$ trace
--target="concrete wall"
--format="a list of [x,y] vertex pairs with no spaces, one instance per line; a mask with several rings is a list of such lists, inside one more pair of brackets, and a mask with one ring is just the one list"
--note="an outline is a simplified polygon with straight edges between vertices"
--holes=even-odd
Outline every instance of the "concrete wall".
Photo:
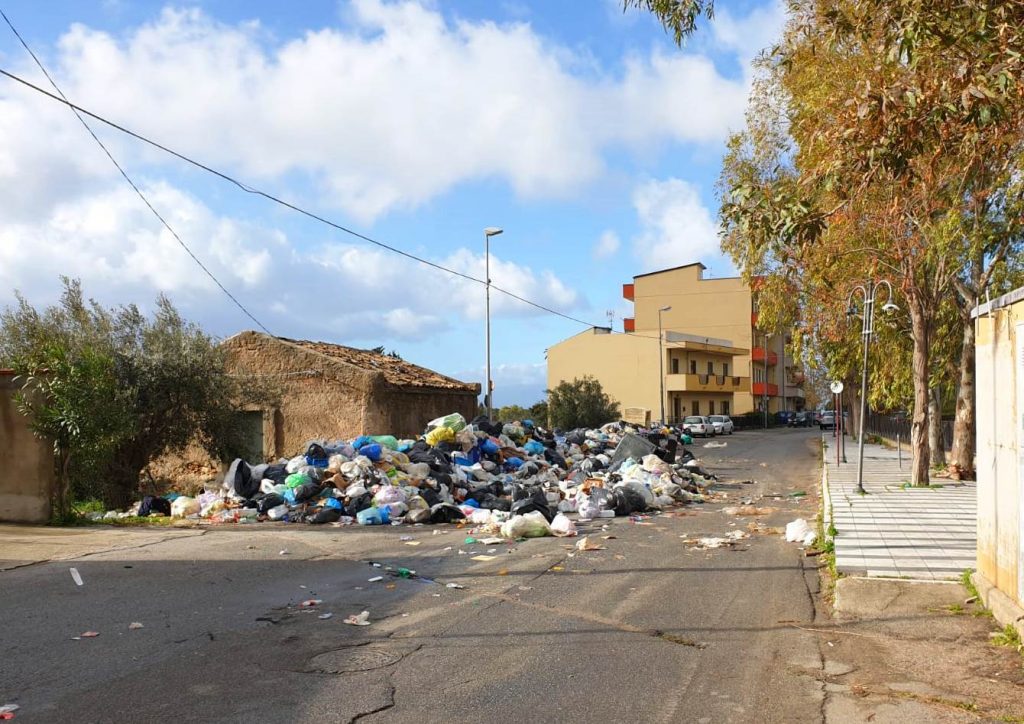
[[14,381],[11,373],[0,370],[0,521],[37,523],[49,521],[56,482],[52,444],[35,436],[29,428],[29,420],[19,413],[13,398],[21,386]]
[[380,396],[375,407],[381,414],[384,424],[371,434],[391,434],[401,437],[415,437],[423,433],[427,422],[451,413],[460,412],[468,422],[476,416],[478,394],[471,392],[447,392],[409,388],[407,389],[391,389]]
[[1021,523],[1022,492],[1020,442],[1023,436],[1024,360],[1015,360],[1018,337],[1024,330],[1016,326],[1024,322],[1024,301],[976,318],[977,356],[976,362],[978,511],[977,570],[985,579],[1019,606],[1024,606],[1024,559],[1021,549]]
[[652,420],[660,418],[658,363],[659,345],[656,334],[651,338],[622,334],[612,334],[591,328],[548,348],[547,381],[549,390],[562,382],[589,375],[600,381],[605,392],[620,405],[620,412],[629,406],[650,409]]

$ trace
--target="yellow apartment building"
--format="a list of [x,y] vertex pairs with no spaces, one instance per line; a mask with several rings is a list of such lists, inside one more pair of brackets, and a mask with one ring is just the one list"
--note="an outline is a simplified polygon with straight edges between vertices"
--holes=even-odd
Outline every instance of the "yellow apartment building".
[[623,286],[623,296],[634,303],[634,316],[623,320],[624,333],[615,333],[609,328],[591,328],[548,348],[548,387],[586,375],[595,377],[623,409],[632,408],[646,409],[653,420],[664,418],[674,422],[688,415],[739,414],[762,409],[767,402],[769,412],[804,409],[803,379],[792,359],[785,359],[783,334],[767,335],[758,329],[752,289],[739,278],[703,278],[704,265],[698,263],[639,275]]

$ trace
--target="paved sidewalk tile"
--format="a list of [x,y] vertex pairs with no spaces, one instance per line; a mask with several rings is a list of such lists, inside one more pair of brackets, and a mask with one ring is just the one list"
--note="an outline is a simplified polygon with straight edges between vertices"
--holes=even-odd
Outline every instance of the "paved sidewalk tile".
[[896,451],[869,444],[864,447],[864,485],[867,495],[856,493],[856,448],[854,443],[847,441],[847,464],[836,465],[834,448],[827,449],[825,459],[833,511],[833,523],[837,531],[835,545],[837,569],[842,573],[887,577],[905,577],[937,580],[956,579],[965,569],[974,567],[976,552],[976,485],[972,482],[961,483],[936,479],[937,488],[919,489],[903,487],[909,478],[910,458],[905,454],[901,470]]

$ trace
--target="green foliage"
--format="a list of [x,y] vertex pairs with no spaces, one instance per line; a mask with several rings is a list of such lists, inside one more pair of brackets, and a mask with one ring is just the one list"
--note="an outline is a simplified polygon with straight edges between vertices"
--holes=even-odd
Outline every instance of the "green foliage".
[[592,377],[585,376],[571,381],[563,381],[553,389],[548,390],[548,408],[551,425],[556,428],[569,429],[580,427],[596,427],[619,419],[619,405],[605,393],[599,381]]
[[498,421],[505,422],[512,422],[519,421],[530,418],[530,414],[528,410],[518,405],[511,405],[500,408],[494,412]]
[[23,384],[17,401],[38,435],[53,441],[60,487],[57,516],[66,515],[71,499],[101,498],[108,507],[123,507],[136,493],[141,471],[155,458],[197,442],[216,457],[229,458],[245,447],[238,413],[245,404],[264,405],[273,401],[273,391],[263,383],[228,374],[222,350],[195,325],[184,321],[166,297],[158,297],[151,320],[133,306],[106,308],[91,300],[86,303],[79,282],[64,279],[65,289],[59,305],[38,311],[19,295],[17,305],[0,313],[0,364],[14,368]]
[[633,8],[645,9],[655,15],[668,32],[672,34],[675,43],[679,45],[696,30],[698,20],[703,15],[709,20],[713,18],[713,0],[623,0],[624,11]]
[[549,426],[548,416],[549,414],[547,401],[543,400],[531,405],[529,409],[530,417],[536,425],[543,427]]

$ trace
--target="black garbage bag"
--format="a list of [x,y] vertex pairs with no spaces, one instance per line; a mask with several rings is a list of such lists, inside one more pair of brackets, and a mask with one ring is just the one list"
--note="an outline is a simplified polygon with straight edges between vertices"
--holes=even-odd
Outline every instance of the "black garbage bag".
[[480,507],[484,509],[506,511],[510,511],[511,507],[511,502],[508,498],[491,495],[487,495],[484,501],[480,501]]
[[499,421],[492,421],[488,419],[486,415],[480,415],[473,419],[470,424],[477,428],[484,431],[490,436],[497,437],[501,435],[503,428],[503,424]]
[[143,517],[149,516],[152,513],[161,513],[169,517],[171,513],[171,502],[164,498],[156,496],[146,496],[141,500],[138,516]]
[[314,514],[307,518],[307,522],[311,524],[323,524],[336,522],[342,517],[343,510],[332,507],[323,507]]
[[261,481],[252,475],[252,467],[239,457],[232,462],[225,476],[225,487],[233,491],[243,499],[252,499],[259,491]]
[[549,523],[555,519],[555,514],[548,506],[548,498],[544,493],[540,487],[533,487],[529,492],[527,497],[520,498],[513,503],[510,509],[513,515],[523,515],[537,511],[545,517]]
[[299,486],[294,489],[294,494],[296,503],[300,503],[305,502],[314,498],[320,494],[322,490],[322,486],[316,483],[310,482]]
[[438,492],[429,486],[424,486],[419,489],[419,494],[430,507],[442,502]]
[[463,512],[456,506],[446,503],[440,503],[431,507],[430,523],[452,523],[466,518]]
[[684,447],[679,454],[678,461],[679,462],[684,464],[696,458],[689,450]]
[[442,472],[432,472],[431,476],[438,485],[446,485],[450,491],[453,487],[453,479],[450,474]]
[[583,445],[586,441],[585,430],[575,429],[566,434],[566,442],[570,444]]
[[272,481],[276,484],[283,484],[288,475],[285,463],[267,465],[262,475],[262,479],[268,479]]
[[638,492],[628,487],[618,487],[612,493],[610,503],[610,507],[614,509],[616,516],[627,516],[635,513],[644,511],[647,507],[643,496]]
[[285,499],[280,495],[275,493],[271,493],[260,497],[257,501],[256,507],[259,514],[268,514],[269,510],[285,503]]
[[353,516],[365,509],[373,506],[373,496],[368,492],[354,498],[350,498],[344,507],[348,514]]
[[564,470],[568,468],[565,458],[555,449],[547,448],[544,452],[544,458],[549,464],[560,467]]

